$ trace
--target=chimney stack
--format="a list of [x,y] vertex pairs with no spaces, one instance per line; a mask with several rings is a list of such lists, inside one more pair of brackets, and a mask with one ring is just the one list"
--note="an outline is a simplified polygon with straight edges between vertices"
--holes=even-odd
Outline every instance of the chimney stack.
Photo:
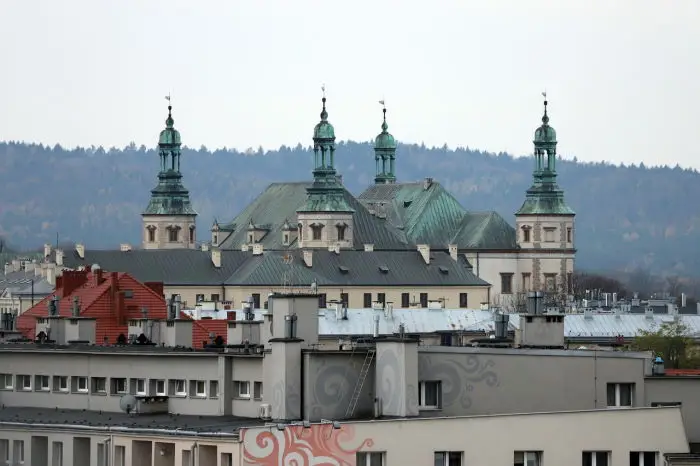
[[215,268],[220,268],[221,266],[221,250],[218,248],[212,248],[211,251],[211,259],[213,264]]
[[52,251],[52,247],[50,244],[46,243],[44,246],[44,257],[46,258],[50,256]]
[[373,252],[374,250],[374,245],[372,244],[364,244],[364,251],[367,252]]
[[80,259],[85,259],[85,248],[84,244],[79,243],[75,245],[76,254],[77,253]]
[[311,268],[313,264],[313,251],[311,250],[304,250],[303,253],[303,259],[304,263],[307,267]]
[[263,244],[259,243],[254,243],[253,246],[253,255],[258,256],[258,255],[262,255],[264,249]]
[[426,265],[430,265],[430,246],[426,244],[420,244],[416,246],[419,253],[420,253]]
[[46,279],[49,284],[53,286],[55,286],[56,282],[56,272],[55,265],[53,264],[46,264],[48,265],[46,269]]
[[449,253],[451,258],[456,261],[458,260],[458,246],[454,244],[450,244],[449,246],[448,244]]
[[79,298],[77,295],[73,297],[72,316],[75,317],[80,317],[80,312],[81,310],[80,305]]
[[60,249],[56,249],[55,254],[55,261],[56,265],[60,267],[63,266],[64,252]]

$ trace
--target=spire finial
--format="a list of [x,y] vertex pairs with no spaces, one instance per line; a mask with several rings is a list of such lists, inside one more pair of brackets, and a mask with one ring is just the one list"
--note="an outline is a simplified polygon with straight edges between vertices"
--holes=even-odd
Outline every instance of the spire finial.
[[382,129],[385,133],[387,131],[388,127],[388,125],[386,121],[386,111],[387,111],[384,99],[383,99],[379,101],[383,108],[383,118]]
[[166,120],[166,126],[168,127],[172,127],[174,123],[174,121],[172,117],[172,112],[171,97],[170,92],[165,98],[168,102],[169,103],[168,108],[168,117]]
[[326,93],[325,84],[323,84],[321,88],[322,90],[322,111],[320,116],[323,121],[327,121],[328,115],[326,108]]
[[547,107],[548,103],[547,98],[547,94],[546,90],[542,92],[542,96],[544,97],[544,113],[542,119],[542,123],[547,124],[549,120],[549,118],[547,112]]

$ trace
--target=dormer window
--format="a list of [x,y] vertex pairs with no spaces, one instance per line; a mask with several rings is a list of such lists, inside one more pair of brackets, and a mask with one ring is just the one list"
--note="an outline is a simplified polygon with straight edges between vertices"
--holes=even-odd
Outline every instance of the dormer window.
[[323,225],[321,224],[313,224],[309,227],[311,227],[312,233],[312,239],[315,241],[320,241],[322,238],[322,233]]
[[172,225],[168,227],[167,226],[168,234],[168,238],[169,242],[178,242],[179,240],[179,232],[181,228],[182,227]]
[[254,233],[248,233],[248,242],[249,244],[254,243]]
[[155,242],[156,240],[156,228],[154,225],[151,225],[147,226],[147,234],[148,242]]
[[283,244],[285,245],[289,245],[290,241],[289,234],[290,233],[286,232],[283,235]]
[[522,229],[522,240],[525,244],[530,242],[531,232],[531,227],[529,226],[523,226]]
[[347,226],[346,224],[338,224],[337,226],[336,224],[337,233],[337,237],[338,241],[344,241],[346,232]]

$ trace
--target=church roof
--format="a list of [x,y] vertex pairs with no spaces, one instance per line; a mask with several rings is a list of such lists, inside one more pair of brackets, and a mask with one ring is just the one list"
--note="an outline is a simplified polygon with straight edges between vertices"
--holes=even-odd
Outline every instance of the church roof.
[[468,212],[460,204],[440,183],[428,179],[422,182],[387,184],[379,184],[371,186],[358,197],[359,201],[369,208],[375,210],[384,210],[387,221],[405,233],[407,240],[414,244],[428,244],[435,248],[446,248],[448,244],[455,244],[462,248],[495,249],[516,249],[515,230],[496,212]]
[[[287,249],[283,244],[283,233],[285,222],[296,225],[297,210],[307,202],[307,189],[313,184],[310,182],[294,182],[290,183],[274,183],[270,185],[231,222],[227,224],[219,224],[221,249],[238,249],[247,242],[247,227],[252,223],[265,233],[259,241],[266,249]],[[344,199],[353,210],[354,246],[358,249],[362,249],[364,244],[374,244],[376,249],[406,249],[407,245],[404,234],[383,220],[372,215],[350,192],[343,188]]]

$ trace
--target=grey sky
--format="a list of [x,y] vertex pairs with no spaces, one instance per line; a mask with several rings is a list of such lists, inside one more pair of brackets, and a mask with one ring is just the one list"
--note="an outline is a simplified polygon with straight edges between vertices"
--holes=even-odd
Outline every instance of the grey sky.
[[380,98],[387,100],[389,129],[400,141],[506,151],[520,155],[530,153],[532,134],[542,114],[541,90],[549,92],[551,123],[557,129],[563,156],[584,159],[700,167],[700,0],[631,0],[393,1],[371,0],[335,1],[289,0],[2,0],[0,7],[0,139],[76,145],[124,146],[131,141],[153,147],[166,115],[165,95],[172,91],[175,121],[187,145],[239,148],[308,144],[320,111],[321,83],[326,83],[329,115],[339,139],[369,140],[381,129]]

